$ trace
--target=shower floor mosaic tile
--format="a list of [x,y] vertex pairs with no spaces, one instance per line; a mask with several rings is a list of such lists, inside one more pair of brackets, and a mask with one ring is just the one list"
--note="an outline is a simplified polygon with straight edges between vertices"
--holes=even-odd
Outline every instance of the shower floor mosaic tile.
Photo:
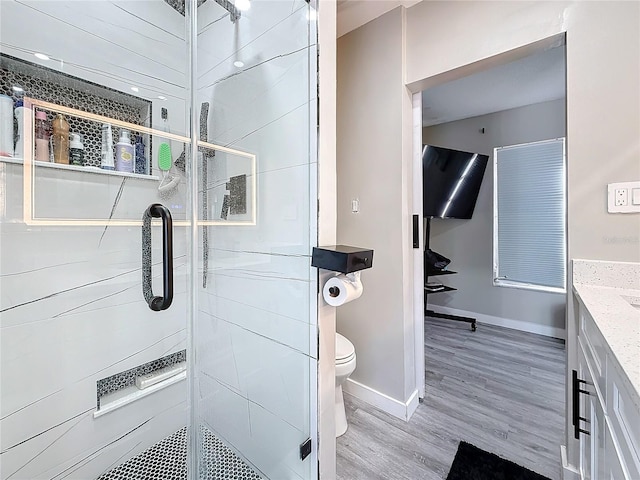
[[[187,476],[186,463],[187,448],[186,427],[185,427],[119,466],[100,476],[97,480],[186,480]],[[262,477],[258,475],[206,428],[202,426],[203,444],[203,466],[199,478],[203,480],[262,480]]]

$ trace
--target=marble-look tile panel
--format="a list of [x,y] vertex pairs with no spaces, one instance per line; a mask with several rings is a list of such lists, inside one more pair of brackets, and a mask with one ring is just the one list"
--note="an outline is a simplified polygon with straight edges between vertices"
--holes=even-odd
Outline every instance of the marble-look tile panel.
[[[199,368],[221,384],[251,401],[259,404],[300,430],[307,428],[309,413],[309,357],[286,346],[222,320],[211,318],[209,324],[199,327],[199,347],[198,362]],[[201,324],[206,323],[205,319],[201,319]]]
[[82,410],[73,414],[59,424],[20,444],[2,445],[3,456],[0,465],[0,474],[3,479],[8,478],[15,480],[32,480],[47,479],[68,475],[72,478],[95,478],[115,462],[125,461],[128,457],[136,454],[183,425],[186,419],[185,400],[187,391],[175,384],[158,394],[138,401],[106,416],[94,420],[90,411]]
[[[22,166],[11,165],[4,170],[2,193],[7,192],[0,231],[0,366],[0,442],[2,478],[35,479],[67,475],[71,478],[95,478],[105,469],[146,447],[184,424],[185,416],[175,414],[184,408],[186,394],[184,382],[94,420],[92,414],[96,407],[96,381],[186,348],[186,230],[177,230],[175,238],[175,296],[172,308],[164,312],[152,312],[143,300],[141,288],[141,232],[139,227],[35,227],[22,224]],[[140,212],[157,198],[157,183],[148,181],[126,183],[117,206],[113,206],[122,185],[122,178],[95,176],[109,192],[107,198],[77,195],[86,185],[58,177],[41,169],[44,181],[35,197],[46,192],[55,197],[64,191],[75,203],[76,213],[97,212]],[[161,237],[159,228],[153,227],[154,287],[161,291]],[[67,172],[82,177],[85,173]]]
[[310,346],[310,336],[315,330],[313,325],[304,321],[267,311],[259,306],[248,305],[242,301],[222,297],[210,292],[201,292],[201,303],[200,314],[205,315],[201,319],[204,325],[217,319],[221,319],[264,337],[269,338],[275,341],[307,355],[315,355]]
[[[222,81],[211,88],[211,93],[201,92],[199,96],[205,101],[210,101],[212,106],[210,117],[210,140],[217,144],[232,146],[236,148],[243,148],[243,138],[274,121],[309,103],[308,90],[308,49],[294,51],[285,57],[279,57],[255,67],[250,74],[246,72]],[[308,121],[298,127],[303,136],[302,140],[308,140]],[[301,140],[289,131],[289,141]]]
[[[299,447],[309,436],[309,431],[301,432],[257,404],[249,403],[252,429],[251,443],[245,451],[250,452],[254,464],[259,465],[261,470],[270,478],[305,479],[313,478],[312,472],[315,466],[311,464],[312,455],[308,457],[302,462],[300,458]],[[279,438],[278,442],[271,441],[274,438]]]
[[[308,310],[309,300],[309,283],[315,280],[309,277],[310,272],[307,263],[309,259],[305,256],[286,256],[255,254],[245,252],[240,252],[233,254],[239,262],[237,268],[232,266],[213,270],[215,260],[210,260],[209,282],[207,290],[213,292],[216,297],[221,297],[296,320],[303,323],[309,323],[309,314]],[[241,264],[242,260],[256,261],[253,265]],[[233,322],[233,316],[225,319]]]

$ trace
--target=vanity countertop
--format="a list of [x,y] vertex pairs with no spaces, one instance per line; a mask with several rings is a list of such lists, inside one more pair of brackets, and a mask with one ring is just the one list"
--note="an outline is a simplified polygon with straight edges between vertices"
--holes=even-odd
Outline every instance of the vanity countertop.
[[575,293],[580,299],[591,315],[602,334],[613,354],[635,390],[637,396],[640,396],[640,308],[632,306],[633,303],[640,304],[640,289],[630,288],[621,288],[578,283],[574,283],[573,288]]

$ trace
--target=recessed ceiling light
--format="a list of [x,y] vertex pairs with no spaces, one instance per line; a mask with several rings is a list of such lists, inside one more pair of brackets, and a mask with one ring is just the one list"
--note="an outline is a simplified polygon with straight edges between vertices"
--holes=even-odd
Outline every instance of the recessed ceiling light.
[[50,57],[42,53],[34,53],[34,56],[38,58],[38,59],[45,60],[50,60]]
[[238,68],[242,68],[244,65],[245,64],[241,61],[235,61],[234,64],[234,66]]
[[132,85],[131,90],[135,92],[139,92],[139,88],[134,86],[133,87]]
[[235,6],[238,10],[242,11],[246,11],[250,9],[251,5],[249,0],[235,0]]
[[158,99],[162,100],[166,100],[166,97],[165,96],[161,96],[161,95],[157,97]]
[[23,88],[17,85],[13,85],[12,87],[13,91],[18,92],[23,92],[24,90]]

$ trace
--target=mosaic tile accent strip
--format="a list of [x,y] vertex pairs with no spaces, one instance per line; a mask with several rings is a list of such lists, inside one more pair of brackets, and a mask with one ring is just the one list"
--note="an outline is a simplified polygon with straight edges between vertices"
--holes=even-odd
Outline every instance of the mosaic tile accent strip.
[[135,385],[136,377],[140,376],[186,361],[186,349],[128,370],[97,381],[97,409],[100,410],[100,399],[107,394]]
[[[185,0],[166,0],[164,1],[168,4],[184,17],[185,15]],[[198,0],[197,4],[197,8],[198,7],[203,4],[206,0]]]
[[[138,480],[143,479],[186,480],[187,476],[186,458],[187,454],[187,439],[186,426],[123,464],[100,476],[97,480]],[[226,446],[206,427],[201,425],[202,445],[200,473],[199,478],[203,480],[262,480],[262,477],[257,474],[247,465],[230,449]]]
[[[25,95],[37,99],[135,124],[151,126],[151,102],[102,86],[3,54],[0,57],[0,93],[10,96],[15,101]],[[66,117],[70,127],[70,133],[79,133],[83,135],[85,165],[100,166],[102,137],[101,124],[80,118]],[[112,130],[114,139],[113,144],[117,143],[120,132],[115,126]],[[53,113],[47,111],[47,119],[50,126],[54,117]],[[22,87],[24,93],[13,91],[13,85]],[[132,132],[131,139],[135,138],[138,132]]]

